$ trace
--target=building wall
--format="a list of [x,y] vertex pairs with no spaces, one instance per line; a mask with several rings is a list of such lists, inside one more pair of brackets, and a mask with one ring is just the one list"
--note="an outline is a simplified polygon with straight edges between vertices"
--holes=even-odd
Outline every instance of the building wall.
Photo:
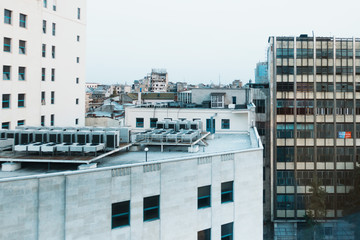
[[192,103],[198,104],[202,104],[204,100],[205,101],[211,101],[211,93],[225,93],[225,100],[224,98],[225,105],[232,104],[232,97],[236,97],[236,104],[246,104],[247,102],[247,96],[246,89],[192,89]]
[[[202,157],[146,164],[127,165],[103,169],[52,174],[30,177],[21,180],[11,179],[0,179],[0,238],[9,240],[32,239],[149,239],[197,239],[197,232],[211,227],[212,239],[220,239],[221,225],[231,222],[235,223],[233,229],[234,239],[262,239],[262,149],[255,149],[223,155],[210,155]],[[111,213],[112,203],[120,202],[130,200],[130,225],[111,230]],[[143,198],[154,195],[160,195],[160,220],[143,222]],[[211,185],[211,207],[201,209],[197,209],[197,193],[198,187]],[[221,182],[234,181],[234,202],[221,204]]]
[[[2,71],[4,65],[11,66],[11,80],[0,79],[0,98],[2,102],[2,94],[11,94],[10,108],[6,109],[0,108],[0,123],[10,122],[10,128],[15,128],[18,120],[25,120],[25,125],[41,125],[41,116],[45,116],[45,126],[50,126],[50,115],[55,114],[54,125],[75,126],[75,119],[78,119],[78,125],[84,125],[84,109],[85,93],[84,89],[85,77],[85,46],[86,36],[85,32],[86,20],[86,0],[76,1],[57,1],[56,11],[53,11],[53,1],[48,1],[47,9],[43,7],[43,1],[12,0],[14,1],[0,1],[0,32],[2,33],[0,41],[3,45],[4,37],[11,38],[11,52],[3,52],[3,46],[1,50],[0,67]],[[4,9],[12,10],[12,24],[4,24]],[[19,27],[19,13],[27,15],[26,28]],[[26,67],[25,81],[20,81],[18,75],[19,66]],[[26,40],[26,54],[19,54],[19,40]],[[25,107],[18,108],[18,94],[25,93]],[[42,44],[46,44],[46,57],[42,57]],[[51,104],[51,91],[55,91],[55,103]],[[45,35],[42,30],[43,20],[47,21]],[[55,80],[51,81],[51,69],[55,69]],[[45,81],[42,81],[42,68],[46,68]],[[45,101],[42,106],[41,91],[45,91]],[[52,23],[56,24],[55,36],[52,35]],[[51,56],[52,46],[55,46],[55,59]],[[80,8],[80,20],[77,19],[77,8]],[[79,99],[79,105],[76,104],[76,99]],[[80,83],[75,83],[78,77]],[[77,42],[77,36],[81,37]],[[76,62],[79,56],[79,63]]]
[[[125,109],[125,124],[133,129],[143,130],[146,129],[150,129],[150,118],[156,118],[159,120],[163,120],[167,118],[171,118],[172,120],[183,119],[191,120],[198,119],[202,120],[202,130],[206,132],[206,119],[210,119],[212,116],[215,121],[215,132],[237,132],[248,131],[253,119],[250,114],[249,110],[214,109],[183,108],[140,108],[132,107]],[[230,119],[230,129],[222,129],[222,119]],[[136,127],[136,118],[144,118],[144,127],[140,128]]]

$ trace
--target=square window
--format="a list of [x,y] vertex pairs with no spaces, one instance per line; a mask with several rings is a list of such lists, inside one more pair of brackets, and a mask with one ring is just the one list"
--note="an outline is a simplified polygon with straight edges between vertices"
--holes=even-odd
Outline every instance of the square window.
[[25,125],[25,120],[18,120],[17,122],[17,126],[20,126]]
[[199,187],[198,189],[198,209],[202,208],[211,207],[211,186],[210,185],[208,186]]
[[2,125],[2,129],[10,129],[10,122],[3,122]]
[[26,41],[20,40],[19,41],[19,54],[26,54]]
[[56,23],[52,23],[52,35],[55,36],[56,34]]
[[54,60],[55,56],[55,48],[56,50],[55,46],[52,46],[52,57]]
[[150,128],[156,128],[156,124],[158,120],[157,118],[150,118]]
[[42,57],[46,57],[46,44],[42,44]]
[[157,196],[153,196],[144,198],[143,206],[143,210],[144,212],[143,217],[144,221],[149,221],[159,219],[159,210],[160,206],[159,203],[160,197],[158,194]]
[[9,24],[11,24],[11,19],[12,11],[7,9],[4,9],[4,23]]
[[55,69],[52,68],[51,71],[51,81],[55,81]]
[[45,81],[46,77],[46,69],[44,68],[42,68],[42,72],[41,79],[43,81]]
[[136,127],[141,128],[145,127],[144,126],[144,118],[136,118]]
[[41,126],[45,126],[45,117],[43,114],[41,117]]
[[11,80],[11,66],[8,66],[4,65],[3,68],[3,80]]
[[25,94],[21,93],[23,94],[18,94],[18,107],[20,108],[25,107]]
[[43,28],[43,33],[46,34],[46,29],[47,21],[45,20],[43,20],[43,25],[42,30]]
[[24,67],[19,67],[18,70],[18,75],[19,73],[18,80],[23,81],[26,79],[26,68]]
[[4,37],[4,42],[3,51],[6,52],[11,52],[11,38],[8,38]]
[[222,129],[230,129],[230,120],[228,119],[222,119],[221,122],[222,120],[221,124],[222,122]]
[[129,226],[130,224],[130,201],[123,201],[125,202],[113,203],[112,206],[112,229],[119,227],[125,226]]
[[211,229],[206,229],[198,232],[198,236],[197,240],[211,240]]
[[54,117],[55,119],[54,114],[50,114],[52,115],[49,117],[51,117],[50,124],[52,126],[54,126]]
[[221,184],[221,201],[222,203],[231,202],[233,201],[233,181],[229,182],[226,182]]
[[10,108],[10,94],[3,94],[2,97],[2,108],[5,109]]
[[27,15],[23,14],[20,13],[19,20],[19,26],[25,28],[26,28],[26,23]]
[[221,240],[233,240],[233,223],[227,223],[229,224],[225,224],[221,226]]

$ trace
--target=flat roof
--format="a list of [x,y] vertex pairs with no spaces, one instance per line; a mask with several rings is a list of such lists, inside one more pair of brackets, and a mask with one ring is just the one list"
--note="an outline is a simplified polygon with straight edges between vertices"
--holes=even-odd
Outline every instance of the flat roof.
[[[115,167],[123,165],[127,167],[132,164],[138,164],[145,163],[145,153],[144,148],[148,146],[147,159],[148,162],[175,161],[190,158],[229,153],[249,150],[262,149],[259,137],[252,127],[249,133],[241,133],[215,134],[213,140],[206,140],[207,146],[200,146],[199,152],[193,153],[187,152],[187,147],[164,146],[162,153],[160,146],[149,146],[143,145],[139,146],[139,151],[130,151],[122,150],[112,154],[96,160],[98,169],[105,167]],[[22,162],[22,168],[13,172],[6,172],[0,171],[0,179],[3,179],[15,177],[22,177],[41,174],[58,173],[68,171],[79,171],[76,164],[39,162]]]

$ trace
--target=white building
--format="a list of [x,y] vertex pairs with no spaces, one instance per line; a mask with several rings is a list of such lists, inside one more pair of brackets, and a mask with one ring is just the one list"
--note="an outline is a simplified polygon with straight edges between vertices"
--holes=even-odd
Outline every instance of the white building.
[[85,93],[84,89],[85,77],[85,58],[86,0],[64,0],[60,1],[50,0],[34,1],[8,0],[10,1],[0,1],[0,29],[1,35],[0,42],[2,43],[0,59],[0,65],[2,72],[2,77],[0,81],[0,98],[2,102],[0,109],[0,118],[1,128],[14,128],[18,125],[42,125],[46,126],[59,125],[84,125],[84,119]]

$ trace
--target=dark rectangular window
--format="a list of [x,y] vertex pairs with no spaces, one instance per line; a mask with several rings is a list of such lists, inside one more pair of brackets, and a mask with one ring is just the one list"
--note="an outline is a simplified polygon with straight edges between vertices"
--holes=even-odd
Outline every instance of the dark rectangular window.
[[53,67],[51,70],[51,81],[55,81],[55,70]]
[[80,59],[78,56],[76,59],[77,64],[78,62],[79,64]]
[[41,117],[41,126],[45,126],[45,117],[43,114]]
[[277,162],[294,162],[294,147],[277,147]]
[[80,16],[81,10],[79,7],[77,10],[77,19],[79,19],[80,21]]
[[277,66],[276,71],[277,69],[277,74],[280,75],[294,74],[294,67],[290,66]]
[[277,209],[280,210],[293,210],[294,208],[294,195],[284,195],[278,194],[277,197]]
[[158,118],[150,118],[150,128],[156,128],[156,124],[158,120]]
[[334,147],[317,147],[317,161],[320,162],[333,162],[334,160],[334,155],[335,157],[334,151]]
[[295,184],[294,171],[279,171],[278,169],[277,174],[277,186],[294,186]]
[[55,116],[56,115],[52,114],[50,116],[50,125],[53,126],[54,126]]
[[160,201],[160,197],[158,194],[157,196],[153,196],[144,198],[143,205],[143,210],[144,212],[143,217],[144,221],[149,221],[159,219]]
[[236,104],[236,96],[232,96],[232,104]]
[[3,68],[3,80],[11,80],[11,66],[8,66],[4,65]]
[[2,125],[2,129],[10,129],[10,122],[3,122]]
[[256,127],[259,135],[261,136],[265,136],[266,128],[266,122],[261,122],[257,121],[256,123]]
[[221,184],[221,203],[232,202],[233,202],[233,181],[229,181],[231,182],[226,182]]
[[26,54],[26,41],[20,40],[19,41],[19,54]]
[[77,76],[76,80],[76,84],[79,84],[79,78]]
[[25,107],[25,94],[18,94],[18,107],[21,108],[21,107]]
[[206,229],[198,232],[198,236],[197,240],[211,240],[211,229]]
[[41,104],[44,105],[46,104],[45,93],[43,90],[41,93]]
[[26,22],[27,16],[23,14],[20,13],[19,20],[19,26],[25,28],[26,28]]
[[293,92],[294,90],[294,83],[292,82],[277,82],[277,91],[286,91]]
[[222,225],[221,228],[221,240],[233,240],[233,223],[229,223]]
[[46,44],[42,44],[42,57],[46,57]]
[[80,42],[80,37],[81,36],[77,35],[77,41]]
[[145,127],[144,126],[144,118],[136,118],[136,127],[141,128]]
[[43,7],[46,8],[47,8],[47,0],[43,0]]
[[254,99],[253,101],[256,107],[256,113],[265,113],[265,100],[263,99]]
[[203,208],[210,207],[211,205],[211,186],[209,185],[210,186],[206,186],[200,187],[198,189],[198,209]]
[[41,80],[44,81],[45,81],[46,77],[46,69],[44,68],[42,68],[42,69],[41,73],[42,71]]
[[278,123],[276,127],[277,133],[277,138],[293,138],[294,136],[294,124],[292,123]]
[[228,119],[222,119],[221,122],[222,129],[230,129],[230,120]]
[[25,125],[25,120],[18,120],[17,123],[18,127],[19,126]]
[[296,54],[298,59],[305,58],[313,58],[313,53],[314,53],[313,49],[309,48],[311,49],[304,49],[298,48]]
[[3,109],[10,108],[10,94],[3,94],[2,97],[2,107]]
[[302,74],[306,75],[313,74],[313,67],[311,66],[298,66],[296,69],[297,73],[296,71],[297,75],[302,75]]
[[52,23],[52,35],[55,36],[56,34],[56,23]]
[[76,99],[76,103],[78,106],[79,102],[79,99],[77,97]]
[[292,48],[277,48],[276,51],[277,58],[294,58],[294,49]]
[[47,21],[45,20],[43,20],[43,24],[42,29],[43,29],[43,33],[46,34],[46,29]]
[[79,123],[79,119],[77,117],[75,120],[75,125],[78,125]]
[[4,10],[4,23],[9,24],[11,24],[12,12],[11,10],[5,9]]
[[112,229],[124,226],[129,226],[130,224],[130,201],[123,201],[125,202],[113,203],[112,206]]
[[54,104],[55,102],[55,92],[53,91],[51,91],[51,104]]
[[8,38],[4,37],[4,41],[3,50],[5,52],[11,52],[11,38]]
[[55,58],[55,48],[56,50],[55,46],[52,46],[52,58]]

